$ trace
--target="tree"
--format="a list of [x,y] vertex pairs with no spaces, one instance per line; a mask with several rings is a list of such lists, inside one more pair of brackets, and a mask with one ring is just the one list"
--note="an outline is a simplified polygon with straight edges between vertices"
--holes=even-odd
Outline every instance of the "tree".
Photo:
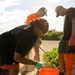
[[48,30],[47,36],[46,34],[43,38],[43,40],[60,40],[63,34],[63,32],[61,31],[50,30],[49,32]]

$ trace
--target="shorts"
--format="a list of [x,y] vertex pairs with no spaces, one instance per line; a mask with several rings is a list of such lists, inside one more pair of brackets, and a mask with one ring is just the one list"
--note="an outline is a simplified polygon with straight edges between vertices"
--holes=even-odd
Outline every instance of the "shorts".
[[62,40],[60,40],[58,49],[58,53],[65,53],[66,45],[66,41]]
[[59,53],[65,54],[68,53],[75,53],[75,46],[70,46],[68,45],[68,41],[67,40],[63,40],[61,39],[59,43],[58,52]]

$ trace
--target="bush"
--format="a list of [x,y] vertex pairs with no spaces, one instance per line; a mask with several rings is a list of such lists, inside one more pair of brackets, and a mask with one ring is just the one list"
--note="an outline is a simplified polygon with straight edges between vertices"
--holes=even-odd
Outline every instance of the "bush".
[[[45,63],[45,67],[50,67],[59,68],[58,59],[58,48],[54,48],[50,51],[47,51],[47,52],[43,54],[43,58],[44,62],[48,63],[46,65]],[[64,71],[66,74],[66,65],[65,67],[66,64],[64,62]]]
[[63,32],[54,30],[49,30],[51,31],[48,31],[47,35],[46,35],[41,39],[46,40],[60,40],[63,34]]
[[43,60],[48,63],[50,63],[49,66],[54,67],[58,67],[58,48],[54,48],[50,51],[47,51],[47,52],[43,54]]

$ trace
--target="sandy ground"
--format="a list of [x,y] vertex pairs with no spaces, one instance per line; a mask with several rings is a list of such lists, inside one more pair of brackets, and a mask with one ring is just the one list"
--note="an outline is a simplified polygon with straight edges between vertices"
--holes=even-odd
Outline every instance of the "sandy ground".
[[[40,46],[43,50],[48,51],[52,50],[52,48],[58,48],[59,42],[60,41],[42,41],[42,44]],[[40,48],[40,62],[44,62],[43,59],[43,53],[44,53]],[[23,64],[20,64],[20,70],[19,75],[23,75],[21,74],[20,74],[25,68]],[[34,50],[32,48],[30,55],[30,59],[34,59]],[[34,72],[34,66],[32,65],[33,66],[28,66],[28,70],[31,72]],[[26,75],[28,75],[27,73]],[[30,75],[31,75],[31,74],[30,73]],[[33,75],[33,74],[32,73],[32,75]]]

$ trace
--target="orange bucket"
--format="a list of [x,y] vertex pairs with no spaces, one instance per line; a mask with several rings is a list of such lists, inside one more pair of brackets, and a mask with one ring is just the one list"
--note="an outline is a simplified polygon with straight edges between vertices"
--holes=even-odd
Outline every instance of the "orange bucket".
[[75,75],[75,54],[64,54],[64,58],[66,63],[66,75]]
[[39,75],[59,75],[58,69],[54,68],[43,68],[39,70]]

